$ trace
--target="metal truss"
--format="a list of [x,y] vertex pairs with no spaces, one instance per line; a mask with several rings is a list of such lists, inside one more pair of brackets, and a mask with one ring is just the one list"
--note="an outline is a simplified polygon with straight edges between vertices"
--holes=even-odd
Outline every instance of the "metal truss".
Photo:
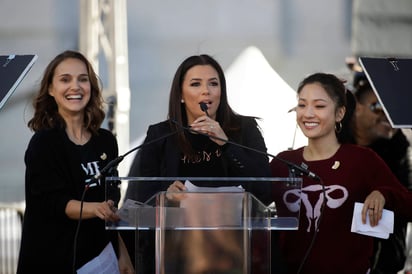
[[[117,137],[120,155],[129,149],[129,128],[130,98],[128,60],[127,19],[126,0],[80,0],[80,14],[79,47],[81,52],[86,55],[99,75],[102,75],[101,69],[106,69],[107,77],[107,84],[103,86],[105,99],[108,104],[107,115],[108,127]],[[120,166],[119,166],[119,171],[123,174]]]

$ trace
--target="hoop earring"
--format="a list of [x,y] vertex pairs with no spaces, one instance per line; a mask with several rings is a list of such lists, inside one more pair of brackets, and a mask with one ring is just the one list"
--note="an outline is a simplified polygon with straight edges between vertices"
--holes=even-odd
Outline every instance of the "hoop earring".
[[342,130],[342,128],[343,126],[341,121],[340,121],[336,123],[335,124],[335,129],[336,133],[340,133]]

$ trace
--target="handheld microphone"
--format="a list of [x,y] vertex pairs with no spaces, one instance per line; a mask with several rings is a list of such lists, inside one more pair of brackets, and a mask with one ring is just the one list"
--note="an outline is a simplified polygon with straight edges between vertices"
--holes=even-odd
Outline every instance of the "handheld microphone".
[[296,170],[297,171],[306,176],[312,179],[319,181],[321,181],[321,178],[319,176],[307,169],[281,158],[266,152],[261,151],[247,146],[245,146],[235,142],[215,136],[209,135],[209,134],[194,130],[189,127],[185,127],[175,120],[171,119],[171,121],[179,127],[187,131],[198,134],[227,143],[240,147],[244,149],[248,150],[271,157],[287,165],[294,174]]
[[199,103],[199,104],[202,111],[206,113],[205,114],[209,117],[210,117],[208,111],[208,107],[206,103],[202,102]]
[[135,147],[124,154],[117,157],[108,163],[104,168],[100,170],[99,174],[96,174],[93,178],[89,183],[89,186],[92,181],[93,181],[101,179],[104,175],[114,167],[117,167],[122,160],[128,155],[133,152],[145,146],[152,144],[156,142],[174,135],[180,131],[174,131],[167,134],[166,134],[154,139],[147,142],[143,142],[143,143]]

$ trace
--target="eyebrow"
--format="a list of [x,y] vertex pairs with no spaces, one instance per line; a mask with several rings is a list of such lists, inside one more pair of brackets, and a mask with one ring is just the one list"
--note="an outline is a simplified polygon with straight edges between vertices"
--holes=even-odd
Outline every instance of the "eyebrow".
[[[68,73],[63,73],[55,76],[61,77],[68,76],[74,76],[72,74]],[[77,75],[81,77],[84,76],[88,76],[86,77],[90,76],[86,73],[82,74]]]
[[[319,102],[325,102],[325,103],[329,101],[326,99],[318,98],[320,99],[315,99],[312,101]],[[298,101],[309,101],[307,99],[303,98],[299,98]]]
[[[201,81],[204,79],[198,78],[194,78],[190,79],[190,81]],[[207,79],[207,81],[215,80],[219,80],[218,79],[217,77],[212,77],[214,78]]]

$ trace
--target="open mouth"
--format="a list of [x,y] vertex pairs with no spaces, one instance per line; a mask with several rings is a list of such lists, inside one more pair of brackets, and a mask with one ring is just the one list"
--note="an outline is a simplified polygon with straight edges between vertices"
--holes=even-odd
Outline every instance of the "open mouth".
[[319,123],[313,122],[304,122],[304,125],[307,127],[314,127],[319,125]]
[[69,100],[80,100],[84,97],[82,95],[78,94],[76,95],[70,95],[66,96],[66,99]]

